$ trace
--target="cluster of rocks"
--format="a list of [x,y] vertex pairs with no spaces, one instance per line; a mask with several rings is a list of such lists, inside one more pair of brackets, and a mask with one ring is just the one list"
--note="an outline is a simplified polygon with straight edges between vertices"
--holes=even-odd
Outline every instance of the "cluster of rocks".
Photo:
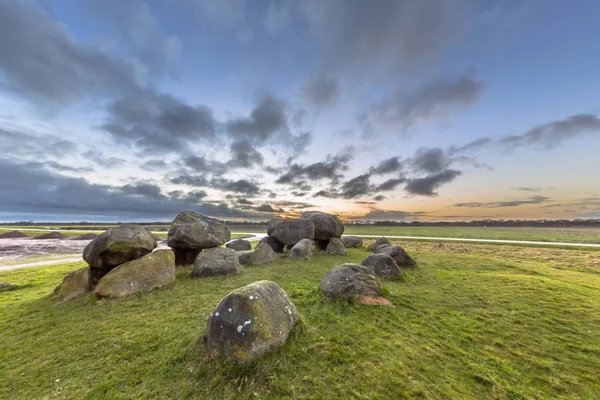
[[88,267],[71,272],[55,290],[53,294],[61,300],[66,300],[83,296],[91,291],[103,298],[118,298],[142,291],[149,291],[164,287],[168,285],[175,280],[175,258],[172,250],[159,250],[153,251],[157,246],[156,240],[148,230],[138,225],[125,225],[118,227],[112,228],[101,234],[87,245],[83,252],[83,258],[88,263]]

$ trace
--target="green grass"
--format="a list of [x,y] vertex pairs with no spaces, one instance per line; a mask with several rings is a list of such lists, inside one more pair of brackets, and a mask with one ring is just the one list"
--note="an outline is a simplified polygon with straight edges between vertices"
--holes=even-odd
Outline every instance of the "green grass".
[[[544,249],[501,246],[407,242],[405,247],[421,265],[408,274],[408,282],[386,282],[386,292],[397,308],[371,307],[325,301],[316,289],[325,271],[344,262],[359,262],[368,254],[363,250],[353,250],[345,257],[319,255],[309,262],[282,261],[271,265],[247,267],[240,276],[191,280],[189,270],[181,270],[172,288],[116,301],[78,301],[59,304],[48,296],[66,273],[83,265],[75,264],[0,273],[0,280],[22,285],[21,289],[0,293],[0,398],[12,399],[153,398],[243,399],[268,398],[380,399],[401,398],[452,399],[599,399],[600,387],[600,253],[576,250]],[[284,348],[245,368],[208,361],[202,349],[195,348],[197,339],[205,332],[207,316],[224,295],[236,288],[261,279],[270,279],[284,287],[301,314],[301,322]]]
[[[23,227],[9,227],[0,227],[0,234],[4,232],[17,230],[29,236],[36,236],[43,235],[49,233],[49,230],[22,230]],[[90,230],[59,230],[63,235],[68,236],[78,236],[90,232]],[[237,238],[245,238],[253,236],[248,234],[242,233],[233,233],[231,236],[232,239]],[[164,231],[152,231],[156,236],[163,238],[167,237],[168,233]],[[103,229],[109,229],[106,227],[100,228],[95,232],[99,233],[103,232]]]

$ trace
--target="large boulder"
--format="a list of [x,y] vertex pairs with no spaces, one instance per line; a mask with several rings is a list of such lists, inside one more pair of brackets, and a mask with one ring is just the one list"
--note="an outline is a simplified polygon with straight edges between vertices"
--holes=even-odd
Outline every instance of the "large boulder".
[[153,251],[157,244],[151,233],[146,229],[138,225],[124,225],[118,227],[109,229],[101,234],[84,248],[83,255],[84,260],[88,263],[91,268],[91,277],[92,287],[102,277],[112,269],[117,266],[140,257]]
[[332,255],[345,255],[346,251],[344,245],[340,239],[336,238],[331,238],[328,243],[327,247],[326,248],[326,253]]
[[273,262],[279,260],[279,257],[267,243],[259,243],[259,244],[254,251],[250,256],[249,261],[250,264],[259,265],[268,263]]
[[395,277],[401,275],[401,271],[399,267],[392,257],[387,254],[372,254],[363,260],[361,264],[367,267],[372,270],[374,274],[380,277]]
[[175,257],[173,251],[169,250],[157,250],[149,254],[121,265],[112,270],[100,280],[94,290],[95,293],[101,297],[112,299],[120,298],[140,292],[148,292],[165,287],[175,281]]
[[175,218],[170,227],[168,234],[167,245],[175,250],[176,260],[176,265],[188,265],[192,264],[201,250],[220,246],[227,242],[231,239],[231,234],[227,226],[221,221],[189,211],[181,213]]
[[343,236],[341,237],[342,243],[343,243],[345,248],[362,248],[363,246],[363,239],[357,236]]
[[301,214],[300,218],[310,220],[313,224],[315,228],[315,240],[328,240],[332,238],[340,238],[345,230],[344,226],[341,220],[336,215],[315,211],[306,211]]
[[365,297],[375,297],[379,296],[382,290],[382,285],[370,269],[362,265],[354,264],[344,264],[327,272],[320,282],[320,291],[327,297],[333,299],[349,299]]
[[303,260],[307,260],[313,257],[314,246],[313,241],[308,239],[302,239],[291,248],[290,253],[290,259]]
[[387,247],[391,247],[391,244],[389,244],[383,243],[385,244],[378,245],[374,251],[374,253],[378,253],[382,251],[383,249]]
[[238,239],[231,241],[226,244],[226,248],[228,248],[232,249],[236,251],[242,251],[251,250],[251,243],[247,240],[241,239]]
[[222,299],[208,319],[206,342],[209,353],[216,357],[232,360],[240,364],[250,363],[260,357],[283,346],[287,341],[291,331],[298,321],[298,312],[283,289],[275,283],[270,281],[259,281],[235,290]]
[[367,248],[370,251],[375,251],[378,246],[383,244],[387,244],[390,245],[390,243],[388,239],[384,237],[380,237],[369,244]]
[[69,300],[74,298],[78,298],[83,296],[91,291],[91,277],[90,266],[85,268],[79,269],[70,273],[65,277],[60,285],[56,287],[53,294],[60,300],[63,301]]
[[238,257],[235,250],[218,247],[211,248],[202,250],[195,260],[192,273],[192,277],[196,278],[203,277],[209,277],[219,275],[233,275],[243,273],[243,268],[239,261]]
[[274,219],[269,224],[267,230],[267,234],[285,245],[293,245],[304,239],[314,239],[315,231],[313,223],[307,219]]
[[379,246],[375,253],[378,254],[385,254],[391,256],[399,267],[404,268],[412,267],[416,265],[416,263],[404,249],[399,246],[387,246],[382,248]]
[[259,245],[262,243],[266,243],[267,244],[272,248],[274,252],[279,253],[285,252],[284,251],[285,245],[273,237],[269,236],[266,236],[260,240]]

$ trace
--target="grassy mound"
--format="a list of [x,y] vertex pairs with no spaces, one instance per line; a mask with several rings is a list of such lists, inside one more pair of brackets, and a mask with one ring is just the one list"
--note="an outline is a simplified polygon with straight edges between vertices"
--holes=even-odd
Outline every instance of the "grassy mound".
[[[0,293],[0,398],[20,399],[39,398],[208,398],[212,399],[297,398],[347,399],[352,398],[448,398],[473,399],[544,398],[593,399],[600,391],[600,258],[600,252],[476,245],[448,244],[440,248],[431,243],[402,243],[420,266],[408,273],[407,282],[386,282],[386,295],[397,307],[367,306],[326,301],[316,289],[324,272],[345,262],[359,262],[368,254],[363,250],[350,250],[348,256],[318,256],[308,262],[286,260],[262,266],[246,266],[243,275],[191,280],[189,271],[179,270],[175,285],[167,289],[116,301],[81,301],[58,303],[48,295],[69,271],[82,267],[81,263],[0,273],[0,280],[18,284],[20,289]],[[261,279],[276,281],[290,296],[302,317],[287,346],[244,369],[210,360],[196,340],[205,332],[207,317],[221,298],[233,289]]]
[[92,240],[98,237],[99,235],[95,233],[86,233],[72,238],[72,240]]
[[40,235],[35,237],[35,239],[64,239],[68,236],[66,236],[60,232],[54,231],[48,233]]
[[14,231],[11,231],[0,233],[0,239],[19,238],[23,238],[28,237],[28,235],[22,232],[16,230],[12,230]]

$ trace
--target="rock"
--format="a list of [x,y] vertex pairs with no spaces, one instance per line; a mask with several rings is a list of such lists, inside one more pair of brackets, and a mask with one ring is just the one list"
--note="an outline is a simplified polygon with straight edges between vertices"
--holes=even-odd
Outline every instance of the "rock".
[[363,246],[363,242],[362,238],[355,236],[343,236],[341,237],[342,243],[343,243],[345,248],[362,248]]
[[245,251],[236,251],[236,255],[238,258],[239,263],[243,265],[248,264],[250,261],[250,256],[255,252],[252,250],[247,250]]
[[60,232],[56,231],[53,231],[48,233],[33,237],[36,239],[65,239],[66,237],[65,235]]
[[179,213],[172,223],[169,230],[167,242],[168,246],[176,250],[195,250],[197,251],[222,245],[231,239],[231,234],[227,226],[221,221],[189,211]]
[[327,297],[333,299],[348,299],[364,297],[378,297],[382,290],[382,285],[370,269],[362,265],[354,264],[344,264],[327,272],[320,282],[320,291]]
[[98,237],[98,234],[94,233],[86,233],[72,238],[72,240],[92,240]]
[[346,251],[344,245],[340,239],[336,238],[331,238],[327,246],[326,250],[327,254],[334,255],[345,255]]
[[0,282],[0,292],[13,290],[17,288],[18,288],[18,286],[14,284],[4,282]]
[[72,272],[67,275],[59,286],[57,286],[53,293],[59,300],[64,301],[76,298],[80,298],[91,291],[91,280],[92,276],[90,267],[86,267]]
[[388,239],[384,237],[380,237],[369,244],[367,248],[370,251],[375,251],[376,247],[382,244],[391,244]]
[[312,258],[314,247],[314,245],[312,241],[308,239],[302,239],[291,248],[290,253],[290,259],[305,260]]
[[148,292],[165,287],[175,281],[175,257],[173,251],[169,250],[157,250],[139,258],[120,265],[112,270],[101,278],[94,290],[95,293],[101,297],[111,299],[120,298],[140,292]]
[[304,239],[314,239],[314,225],[309,219],[274,219],[269,224],[267,230],[267,234],[285,245],[293,245]]
[[341,220],[336,215],[315,211],[306,211],[301,214],[300,218],[310,220],[313,224],[315,228],[315,240],[328,240],[332,238],[340,238],[345,230],[344,226]]
[[157,244],[149,231],[138,225],[122,225],[122,226],[110,229],[101,234],[84,248],[83,255],[84,260],[90,265],[92,278],[92,288],[97,281],[112,269],[117,266],[140,257],[153,251]]
[[266,243],[277,253],[282,253],[284,250],[285,245],[274,238],[270,236],[267,236],[260,240],[259,244],[262,243]]
[[298,320],[298,312],[283,289],[275,283],[270,281],[259,281],[235,290],[222,299],[208,319],[206,341],[208,351],[212,356],[232,360],[240,364],[250,363],[260,357],[281,347],[286,343],[291,332]]
[[247,240],[241,239],[238,239],[231,241],[226,244],[226,248],[229,248],[238,251],[251,250],[251,243]]
[[386,243],[379,245],[378,245],[375,250],[374,253],[378,253],[382,251],[384,248],[392,246],[389,244],[384,244]]
[[376,254],[386,254],[392,257],[398,266],[402,268],[412,267],[416,265],[416,262],[408,254],[404,249],[399,246],[389,246],[381,248],[380,245],[376,251]]
[[363,260],[361,264],[371,269],[376,276],[385,277],[395,277],[401,274],[401,270],[392,257],[387,254],[372,254]]
[[267,243],[260,243],[253,252],[250,256],[249,261],[250,264],[259,265],[279,260],[279,256],[272,249]]
[[216,247],[202,250],[194,262],[192,277],[196,278],[203,277],[209,277],[219,275],[223,275],[238,274],[242,273],[243,269],[234,250],[220,247]]

